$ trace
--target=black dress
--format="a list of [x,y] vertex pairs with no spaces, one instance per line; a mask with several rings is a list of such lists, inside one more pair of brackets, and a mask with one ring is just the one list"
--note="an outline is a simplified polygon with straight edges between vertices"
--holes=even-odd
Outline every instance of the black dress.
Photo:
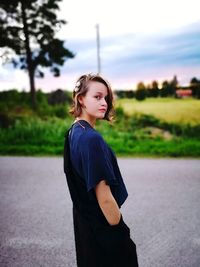
[[65,135],[64,158],[64,171],[66,175],[69,190],[73,205],[73,213],[74,231],[76,251],[77,267],[137,267],[138,263],[137,259],[136,246],[130,237],[130,230],[121,217],[119,224],[114,226],[109,225],[99,206],[95,193],[94,188],[101,180],[106,180],[106,183],[109,184],[113,195],[120,209],[128,195],[117,162],[114,152],[106,143],[98,132],[85,120],[80,120],[74,123]]

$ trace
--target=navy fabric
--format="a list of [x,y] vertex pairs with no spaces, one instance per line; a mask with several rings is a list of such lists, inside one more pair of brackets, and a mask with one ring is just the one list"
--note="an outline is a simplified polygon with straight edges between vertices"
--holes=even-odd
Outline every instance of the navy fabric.
[[106,219],[99,205],[93,188],[101,179],[105,179],[110,185],[111,190],[119,206],[124,202],[127,196],[127,192],[120,173],[114,153],[104,141],[99,133],[94,129],[84,120],[77,122],[66,132],[64,148],[64,170],[73,205],[73,219],[77,267],[138,267],[136,247],[130,236],[130,229],[123,220],[122,215],[119,224],[111,226]]
[[102,180],[106,180],[107,184],[109,184],[113,195],[117,202],[120,207],[127,198],[128,194],[125,186],[120,172],[115,154],[102,137],[87,121],[83,120],[79,120],[78,122],[75,122],[71,129],[70,134],[70,138],[69,142],[70,146],[70,156],[73,167],[85,183],[86,189],[88,193],[91,190]]

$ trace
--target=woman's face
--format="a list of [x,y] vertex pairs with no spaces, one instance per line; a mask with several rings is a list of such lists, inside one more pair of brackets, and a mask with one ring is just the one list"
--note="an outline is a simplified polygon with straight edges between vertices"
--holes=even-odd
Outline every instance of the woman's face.
[[108,93],[107,87],[102,83],[94,81],[90,81],[88,85],[88,90],[85,96],[80,96],[79,101],[82,105],[82,114],[80,115],[87,116],[89,119],[94,120],[99,119],[103,119],[107,110],[108,106],[106,100]]

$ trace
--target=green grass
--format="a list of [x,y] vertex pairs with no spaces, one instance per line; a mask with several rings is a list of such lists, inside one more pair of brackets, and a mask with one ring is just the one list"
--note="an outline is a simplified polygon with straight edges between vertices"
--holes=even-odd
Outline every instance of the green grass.
[[[140,102],[133,99],[121,99],[116,101],[116,121],[111,125],[105,121],[97,121],[96,128],[103,136],[107,142],[112,148],[117,156],[174,157],[200,157],[200,100],[190,99],[158,98],[159,99],[149,98],[144,101]],[[62,107],[56,106],[52,109],[47,109],[41,106],[38,114],[31,113],[29,109],[24,108],[18,111],[15,109],[2,114],[0,118],[4,123],[0,131],[0,155],[63,155],[64,137],[66,131],[74,119],[68,116],[64,120],[62,117],[65,116],[67,107],[63,106]],[[167,140],[165,137],[166,132],[171,138]],[[62,118],[54,117],[58,115]]]
[[116,143],[116,141],[110,142],[111,146],[115,148],[115,153],[119,156],[139,156],[164,157],[200,157],[200,142],[197,140],[192,139],[194,140],[175,140],[171,141],[155,140],[137,140],[134,142],[125,142],[121,141]]
[[[199,135],[190,136],[193,130],[191,126],[187,129],[179,133],[181,126],[175,130],[171,129],[174,134],[172,140],[163,140],[162,137],[153,137],[145,132],[143,126],[147,123],[154,123],[153,117],[141,117],[140,119],[136,117],[124,117],[122,116],[112,125],[105,121],[98,121],[96,129],[102,134],[105,139],[115,152],[117,156],[129,156],[174,157],[200,157],[200,142]],[[65,132],[74,120],[69,118],[64,120],[53,117],[45,120],[37,118],[29,118],[22,120],[17,120],[14,125],[11,126],[7,129],[0,129],[0,155],[63,155],[63,149]],[[170,124],[166,126],[170,129],[171,125]],[[197,132],[200,128],[195,128]]]
[[[189,157],[197,158],[200,157],[200,142],[197,140],[187,140],[178,142],[174,141],[164,141],[160,140],[152,141],[154,140],[136,141],[128,144],[123,141],[117,140],[113,140],[109,143],[112,148],[117,156],[121,156],[141,157]],[[44,156],[49,155],[47,156],[53,155],[52,156],[56,155],[63,156],[63,147],[64,143],[59,142],[58,144],[54,145],[42,144],[44,145],[22,144],[18,145],[14,144],[6,145],[8,144],[0,144],[1,155],[27,155]]]
[[42,120],[38,118],[30,118],[23,120],[17,120],[13,126],[11,126],[7,129],[0,129],[0,154],[27,155],[32,155],[55,154],[60,154],[62,151],[65,133],[71,121],[67,120],[63,120],[54,117],[47,120]]
[[120,99],[116,101],[116,107],[121,106],[128,115],[131,115],[135,113],[141,113],[145,114],[152,115],[167,122],[174,122],[183,124],[188,123],[195,125],[200,124],[200,100],[195,99],[191,98],[180,99],[168,98],[148,98],[141,102],[134,99]]

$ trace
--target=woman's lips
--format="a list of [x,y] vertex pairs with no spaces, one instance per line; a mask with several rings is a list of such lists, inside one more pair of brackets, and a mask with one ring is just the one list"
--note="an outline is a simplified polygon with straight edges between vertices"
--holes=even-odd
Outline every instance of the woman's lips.
[[99,109],[99,111],[104,112],[107,110],[105,109]]

